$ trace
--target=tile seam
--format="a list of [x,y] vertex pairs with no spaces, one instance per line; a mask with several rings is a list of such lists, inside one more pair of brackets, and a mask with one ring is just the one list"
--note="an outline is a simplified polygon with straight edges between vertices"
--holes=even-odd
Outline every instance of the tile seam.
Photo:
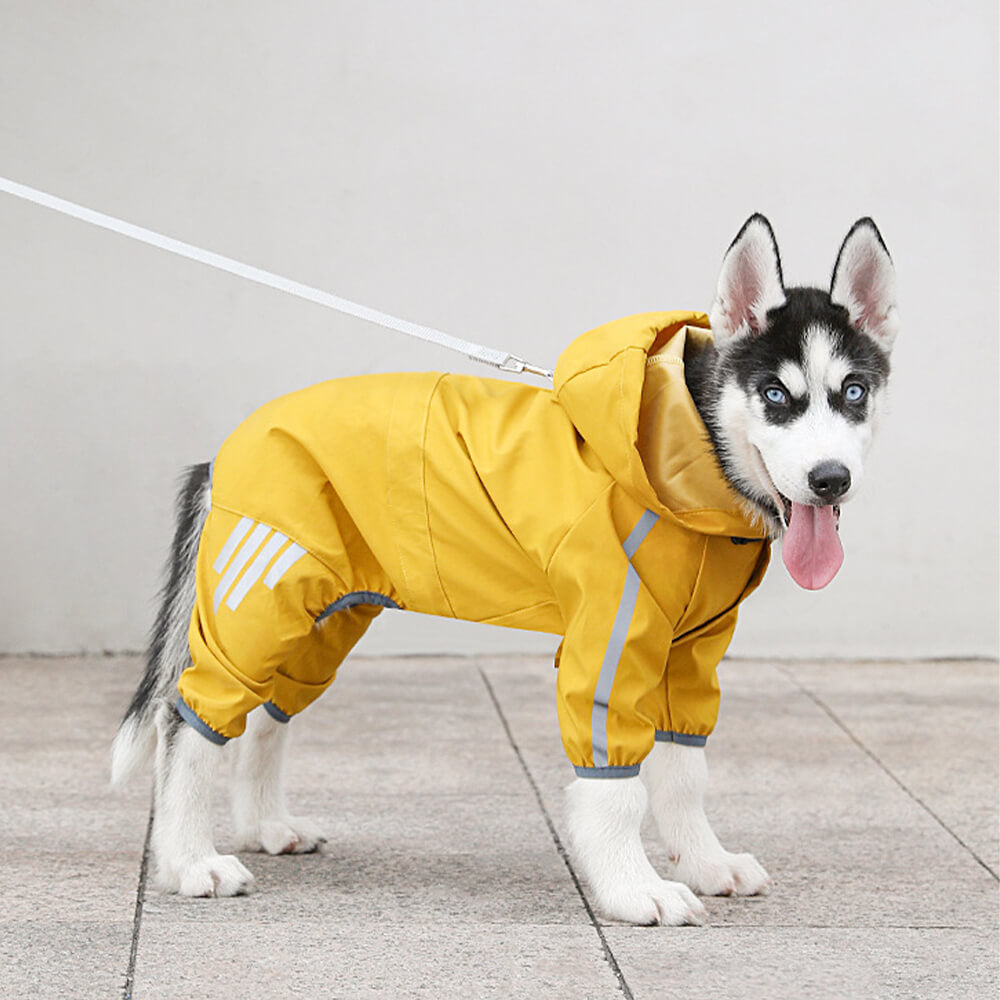
[[932,818],[996,881],[1000,882],[1000,875],[969,845],[925,802],[899,778],[881,758],[865,744],[823,699],[812,691],[787,667],[777,664],[776,669],[782,673],[810,700],[827,715],[836,726],[908,796]]
[[129,955],[122,992],[122,1000],[132,1000],[133,996],[139,938],[149,869],[149,862],[154,810],[151,802],[149,813],[139,874],[132,925],[132,931]]
[[517,743],[491,683],[482,666],[478,665],[480,675],[506,736],[531,789],[559,856],[563,862],[578,893],[588,918],[598,937],[605,960],[616,979],[619,988],[626,1000],[635,1000],[634,995],[612,950],[602,927],[586,895],[566,849],[546,807],[539,788]]

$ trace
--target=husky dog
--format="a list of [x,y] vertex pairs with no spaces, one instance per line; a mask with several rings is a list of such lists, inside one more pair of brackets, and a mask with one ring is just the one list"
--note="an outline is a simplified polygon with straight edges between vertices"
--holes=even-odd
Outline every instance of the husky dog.
[[[762,215],[749,218],[725,255],[710,318],[714,340],[684,358],[684,380],[726,480],[767,536],[782,540],[783,559],[794,580],[810,590],[827,585],[844,559],[838,532],[841,505],[851,499],[861,483],[864,459],[883,405],[889,354],[898,325],[893,264],[875,223],[864,217],[851,228],[839,250],[829,290],[785,287],[778,250],[770,224]],[[767,892],[770,877],[751,855],[726,852],[714,834],[702,809],[707,776],[703,743],[679,740],[656,742],[637,773],[604,780],[579,777],[567,789],[567,819],[572,852],[604,915],[634,923],[699,924],[706,913],[696,895],[751,895]],[[195,568],[200,538],[210,511],[210,466],[192,466],[181,488],[167,580],[149,648],[145,673],[122,721],[113,749],[112,780],[120,783],[155,758],[155,812],[152,847],[158,886],[187,896],[229,896],[249,892],[254,878],[236,857],[217,854],[211,835],[209,791],[220,751],[174,705],[179,676],[191,663],[188,632],[196,602]],[[287,811],[282,776],[287,727],[269,704],[248,716],[246,730],[235,746],[233,807],[238,850],[274,853],[314,852],[324,841],[318,826]],[[640,823],[650,807],[669,852],[669,881],[653,870],[640,841]]]

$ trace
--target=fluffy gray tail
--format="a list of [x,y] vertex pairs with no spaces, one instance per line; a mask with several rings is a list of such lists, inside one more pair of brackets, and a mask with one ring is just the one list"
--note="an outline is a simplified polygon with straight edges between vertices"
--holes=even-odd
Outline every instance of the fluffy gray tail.
[[156,744],[155,716],[157,708],[175,696],[177,679],[190,662],[188,631],[195,600],[195,567],[200,535],[210,507],[210,466],[206,463],[188,467],[177,497],[176,523],[159,610],[148,647],[145,672],[125,714],[113,743],[111,777],[112,784],[125,784],[138,770],[150,767]]

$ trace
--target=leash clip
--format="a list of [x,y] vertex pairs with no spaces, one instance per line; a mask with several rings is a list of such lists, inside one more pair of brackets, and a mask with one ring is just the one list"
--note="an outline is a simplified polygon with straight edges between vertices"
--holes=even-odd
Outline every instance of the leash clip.
[[533,365],[514,355],[508,354],[504,360],[495,365],[499,370],[510,373],[519,374],[526,372],[537,376],[551,380],[554,374],[552,370]]

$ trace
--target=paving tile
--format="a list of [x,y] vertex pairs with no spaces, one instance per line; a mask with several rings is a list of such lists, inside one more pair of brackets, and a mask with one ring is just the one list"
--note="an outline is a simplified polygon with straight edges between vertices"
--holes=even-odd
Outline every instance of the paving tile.
[[888,769],[995,872],[1000,872],[1000,835],[997,755],[1000,724],[997,663],[985,661],[934,661],[919,663],[790,663],[784,668],[799,683],[824,702]]
[[[484,924],[572,924],[589,927],[583,904],[532,801],[512,796],[479,795],[467,798],[424,791],[408,796],[379,797],[350,794],[325,804],[318,795],[315,816],[339,816],[327,830],[330,840],[322,854],[272,857],[260,854],[240,855],[257,880],[253,894],[233,901],[191,900],[151,892],[147,898],[146,921],[198,922],[216,919],[215,907],[225,904],[228,921],[283,920],[305,915],[328,924],[376,924],[382,921],[432,923],[439,920],[458,920]],[[217,844],[226,851],[225,836]]]
[[621,997],[615,977],[601,955],[592,928],[556,928],[526,924],[502,927],[468,921],[424,924],[417,921],[327,925],[319,921],[230,923],[221,918],[218,922],[183,927],[154,925],[142,933],[135,992],[135,1000],[188,1000],[196,996],[265,996],[270,1000],[301,997],[347,1000],[402,998],[452,1000],[528,997],[544,1000],[616,1000]]
[[605,932],[636,1000],[699,996],[720,1000],[995,1000],[997,993],[998,942],[994,933],[931,929],[883,928],[876,933],[858,928],[639,928],[611,927]]
[[43,897],[35,897],[35,919],[0,920],[0,996],[7,1000],[33,1000],[40,997],[49,1000],[79,1000],[87,998],[116,998],[122,995],[131,936],[131,915],[128,921],[65,919],[59,904]]
[[324,787],[373,788],[386,795],[408,793],[432,783],[436,793],[523,792],[523,779],[474,661],[458,657],[383,660],[358,658],[346,662],[327,694],[291,723],[294,744],[290,752],[289,789],[309,791],[322,781]]
[[[294,723],[288,780],[293,808],[323,823],[330,840],[325,853],[302,857],[245,856],[258,878],[257,893],[234,900],[183,900],[151,891],[147,896],[136,971],[136,997],[244,996],[613,998],[622,995],[505,730],[506,723],[552,820],[563,834],[562,791],[574,775],[562,751],[555,714],[555,674],[549,656],[348,660],[331,692]],[[997,881],[975,858],[996,858],[995,664],[779,664],[735,660],[721,667],[724,696],[719,728],[709,743],[709,814],[724,843],[754,851],[775,877],[771,896],[746,900],[708,899],[709,927],[670,929],[607,924],[604,930],[636,1000],[697,994],[722,998],[992,998],[997,992]],[[120,794],[107,790],[109,742],[140,671],[138,658],[0,659],[9,700],[0,709],[0,844],[0,962],[3,996],[118,996],[127,966],[135,891],[148,810],[149,779]],[[231,838],[222,770],[215,818],[221,850]],[[654,864],[666,861],[650,828],[646,838]]]
[[0,659],[5,698],[0,710],[0,803],[0,842],[4,856],[0,868],[0,995],[7,997],[112,997],[120,994],[129,954],[138,873],[148,813],[148,787],[113,796],[108,789],[109,744],[127,699],[134,662],[117,658],[71,659]]

